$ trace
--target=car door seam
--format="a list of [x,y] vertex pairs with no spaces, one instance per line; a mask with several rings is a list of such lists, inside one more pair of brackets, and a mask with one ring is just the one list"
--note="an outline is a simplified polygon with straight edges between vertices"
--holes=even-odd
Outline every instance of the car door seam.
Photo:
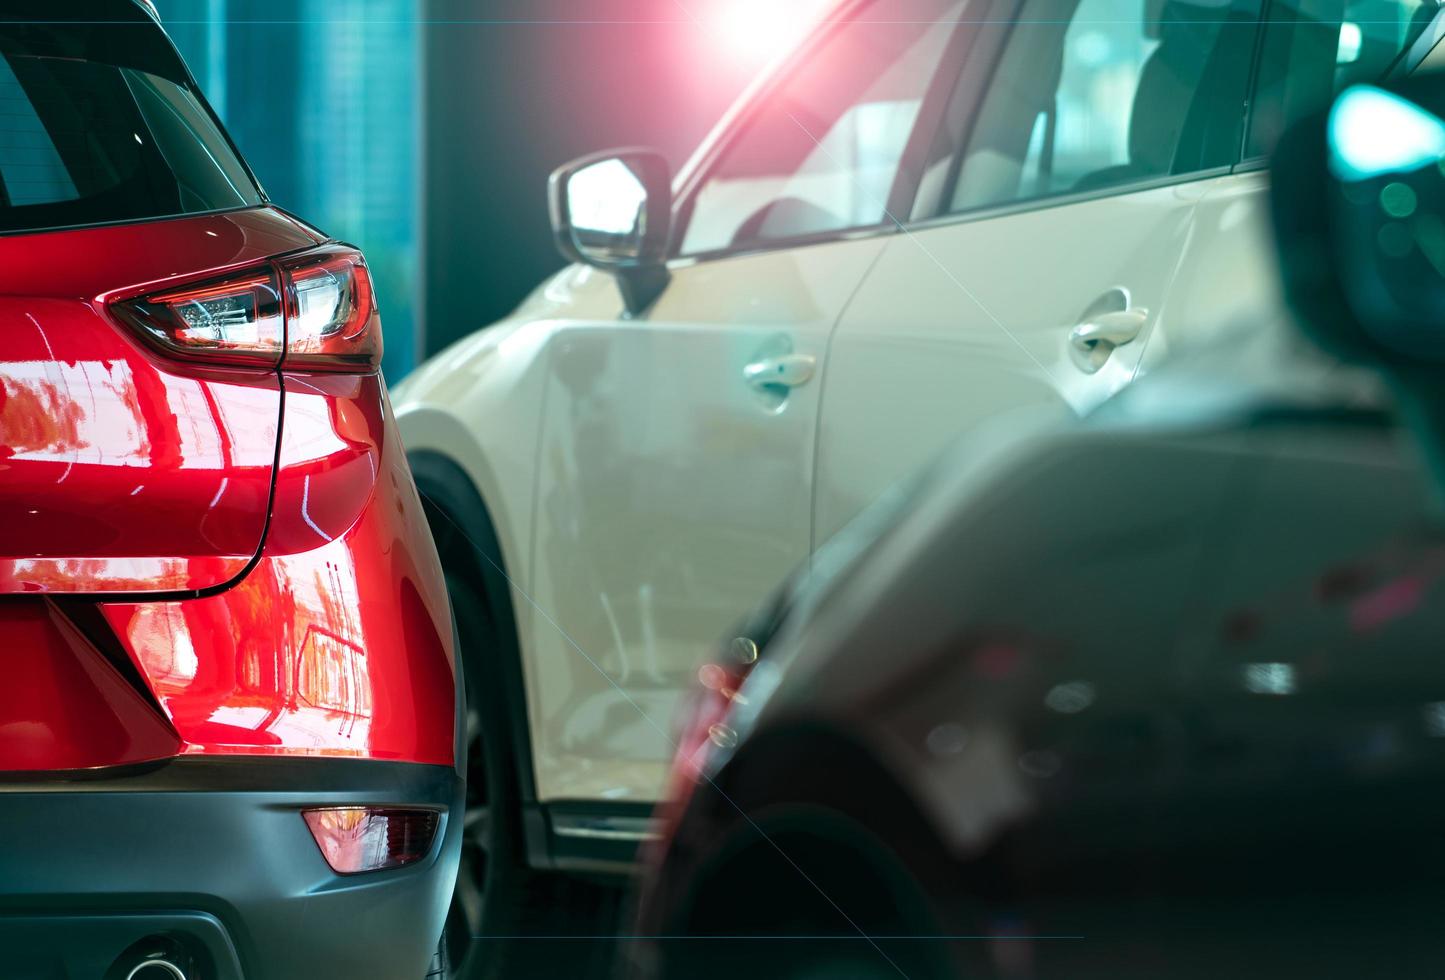
[[1201,206],[1217,189],[1217,184],[1208,188],[1193,203],[1189,211],[1185,237],[1160,296],[1159,309],[1142,340],[1139,353],[1129,377],[1128,384],[1132,385],[1138,378],[1144,364],[1150,342],[1159,330],[1179,275],[1192,251],[1197,235],[1198,212]]
[[[530,594],[534,584],[533,567],[537,559],[537,536],[539,528],[540,492],[543,443],[553,382],[555,352],[558,336],[555,332],[546,344],[543,364],[539,365],[542,387],[541,402],[534,431],[532,459],[532,477],[530,494],[529,523],[526,566],[521,573],[522,586]],[[526,632],[530,638],[532,632],[530,625]],[[522,631],[519,624],[519,647],[521,646],[520,637]]]
[[833,343],[845,317],[881,259],[885,251],[896,238],[877,238],[878,244],[875,253],[847,296],[827,333],[817,371],[819,389],[817,407],[814,414],[812,456],[809,486],[809,534],[807,560],[810,568],[817,545],[818,519],[819,463],[828,371]]

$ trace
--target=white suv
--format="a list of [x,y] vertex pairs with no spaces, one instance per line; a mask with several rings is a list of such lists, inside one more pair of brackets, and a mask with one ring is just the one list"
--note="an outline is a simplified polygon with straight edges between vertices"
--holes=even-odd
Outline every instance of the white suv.
[[[479,826],[520,826],[532,866],[599,867],[635,848],[668,768],[679,701],[722,632],[863,507],[971,426],[1009,412],[1086,412],[1205,332],[1279,306],[1266,227],[1263,157],[1285,122],[1347,83],[1429,63],[1442,27],[1435,0],[879,0],[841,3],[800,48],[757,83],[675,178],[654,153],[628,149],[580,160],[552,177],[552,218],[572,265],[541,286],[512,316],[440,353],[396,392],[398,419],[451,576],[478,713],[473,719],[494,818]],[[1099,617],[1127,614],[1129,595]]]

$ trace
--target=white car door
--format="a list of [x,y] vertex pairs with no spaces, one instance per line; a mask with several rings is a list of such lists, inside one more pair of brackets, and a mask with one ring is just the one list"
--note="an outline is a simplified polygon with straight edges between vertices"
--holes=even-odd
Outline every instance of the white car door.
[[[909,15],[871,23],[843,16],[714,145],[682,189],[671,281],[653,307],[638,317],[550,324],[546,390],[537,456],[532,598],[525,663],[539,799],[657,800],[674,747],[671,736],[679,697],[696,684],[696,671],[723,633],[808,555],[815,434],[828,337],[854,291],[883,248],[887,199],[901,179],[901,163],[925,108],[925,97],[950,58],[964,0],[889,0]],[[930,105],[940,112],[951,77]]]
[[1248,73],[1258,26],[1258,0],[1023,0],[964,69],[938,139],[908,232],[891,240],[838,326],[832,345],[818,451],[816,541],[825,539],[900,477],[917,468],[961,433],[992,418],[1087,411],[1133,380],[1145,350],[1162,325],[1189,317],[1169,303],[1170,288],[1192,232],[1196,206],[1238,159]]

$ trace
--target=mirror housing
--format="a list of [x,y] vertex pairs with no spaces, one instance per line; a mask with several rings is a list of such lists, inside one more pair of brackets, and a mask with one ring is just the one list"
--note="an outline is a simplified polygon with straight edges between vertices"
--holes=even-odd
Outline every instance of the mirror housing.
[[1326,111],[1308,117],[1291,126],[1282,137],[1273,162],[1271,204],[1285,297],[1305,334],[1338,358],[1380,369],[1395,391],[1402,413],[1425,453],[1445,504],[1445,75],[1429,73],[1372,85],[1354,85],[1341,92]]
[[1339,94],[1327,111],[1302,120],[1286,131],[1275,154],[1271,199],[1286,298],[1313,339],[1339,357],[1407,374],[1429,365],[1445,366],[1445,75],[1426,75],[1377,85],[1352,85]]
[[556,170],[549,179],[549,207],[556,244],[565,258],[607,271],[616,276],[628,316],[637,316],[646,310],[664,290],[670,278],[666,265],[672,211],[670,166],[659,153],[642,147],[608,151],[579,158]]

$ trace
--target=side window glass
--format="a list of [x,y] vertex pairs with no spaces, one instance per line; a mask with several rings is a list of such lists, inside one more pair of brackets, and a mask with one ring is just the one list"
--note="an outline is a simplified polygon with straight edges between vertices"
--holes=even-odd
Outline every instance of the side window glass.
[[1398,58],[1424,31],[1440,9],[1439,0],[1271,0],[1266,11],[1263,52],[1246,156],[1255,157],[1268,154],[1287,125],[1305,113],[1324,107],[1340,89],[1357,82],[1378,80],[1388,72]]
[[768,93],[730,145],[715,162],[694,197],[681,248],[683,255],[742,248],[808,235],[883,224],[888,200],[923,102],[966,0],[898,0],[871,4],[835,30],[780,87]]
[[985,92],[963,154],[949,210],[956,212],[1120,185],[1232,164],[1239,149],[1248,69],[1258,22],[1226,0],[1030,0],[1010,35],[994,77]]

